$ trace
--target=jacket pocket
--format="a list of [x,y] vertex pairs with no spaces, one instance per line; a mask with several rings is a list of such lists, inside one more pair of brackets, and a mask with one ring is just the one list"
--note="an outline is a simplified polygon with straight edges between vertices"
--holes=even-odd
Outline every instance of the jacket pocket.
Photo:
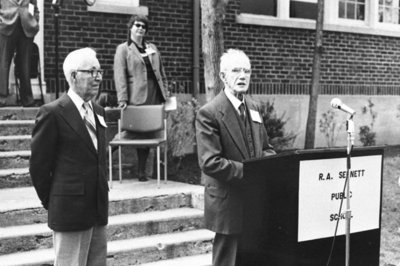
[[227,195],[227,190],[225,189],[220,188],[212,186],[208,186],[206,189],[206,191],[210,196],[225,199]]
[[76,184],[56,184],[53,186],[52,193],[54,195],[84,195],[84,183],[78,183]]

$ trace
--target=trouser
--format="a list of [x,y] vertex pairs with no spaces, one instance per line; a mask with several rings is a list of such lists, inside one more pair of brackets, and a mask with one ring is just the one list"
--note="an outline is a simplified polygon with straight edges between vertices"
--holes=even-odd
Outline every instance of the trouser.
[[146,177],[146,165],[149,154],[150,149],[148,148],[139,148],[137,149],[138,163],[138,173],[139,177]]
[[19,88],[19,92],[22,105],[29,105],[34,101],[32,93],[30,78],[30,71],[32,50],[33,38],[26,37],[21,26],[20,19],[16,23],[18,24],[13,33],[9,37],[0,33],[0,96],[8,96],[10,66],[15,51],[16,53],[16,63],[18,74],[20,87]]
[[53,243],[55,251],[55,259],[54,266],[106,266],[107,250],[106,230],[106,226],[95,226],[87,230],[67,232],[53,232]]
[[239,235],[235,234],[228,235],[220,234],[216,233],[213,243],[213,251],[212,258],[213,266],[235,266],[236,264],[237,253],[238,249]]

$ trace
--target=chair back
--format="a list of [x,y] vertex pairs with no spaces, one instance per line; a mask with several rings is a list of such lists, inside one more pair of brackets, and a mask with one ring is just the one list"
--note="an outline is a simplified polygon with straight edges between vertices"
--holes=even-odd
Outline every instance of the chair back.
[[164,105],[144,105],[138,106],[128,105],[121,113],[121,119],[120,124],[122,132],[123,130],[140,133],[160,131],[164,129]]

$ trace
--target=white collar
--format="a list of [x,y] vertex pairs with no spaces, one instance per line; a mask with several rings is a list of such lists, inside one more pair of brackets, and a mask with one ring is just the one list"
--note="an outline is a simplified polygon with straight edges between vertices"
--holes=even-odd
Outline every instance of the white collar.
[[237,98],[229,91],[226,89],[224,89],[224,91],[227,97],[230,101],[236,110],[239,110],[239,106],[243,103],[244,105],[244,99],[245,95],[243,95],[243,101],[241,101]]
[[[81,112],[82,106],[84,102],[84,100],[74,91],[70,88],[67,93],[68,95],[71,99],[79,111],[80,112]],[[88,102],[88,103],[90,106],[93,111],[93,107],[91,101]]]

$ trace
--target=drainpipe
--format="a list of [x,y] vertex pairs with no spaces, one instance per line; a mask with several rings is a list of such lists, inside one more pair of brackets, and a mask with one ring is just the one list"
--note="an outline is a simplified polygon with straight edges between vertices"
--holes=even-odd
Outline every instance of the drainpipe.
[[199,90],[199,55],[200,51],[199,46],[200,38],[200,0],[193,0],[193,75],[192,79],[193,89],[193,97],[197,99],[199,98],[200,91]]

